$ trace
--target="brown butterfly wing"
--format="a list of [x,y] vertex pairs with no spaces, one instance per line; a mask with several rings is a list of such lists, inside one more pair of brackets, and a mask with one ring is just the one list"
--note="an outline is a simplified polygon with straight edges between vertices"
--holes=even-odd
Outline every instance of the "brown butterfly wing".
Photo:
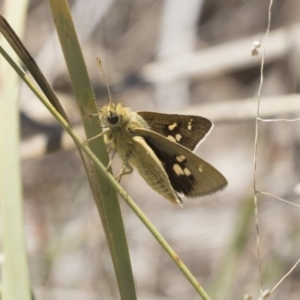
[[227,181],[223,175],[212,166],[184,147],[171,141],[163,136],[153,131],[139,128],[132,131],[135,135],[143,137],[146,142],[158,158],[161,161],[168,176],[173,189],[177,192],[182,193],[188,197],[192,197],[209,195],[222,189],[227,185]]
[[213,123],[209,120],[203,117],[186,115],[167,114],[151,112],[137,112],[148,124],[152,130],[166,137],[170,140],[179,144],[193,151],[197,145],[206,137],[213,127]]

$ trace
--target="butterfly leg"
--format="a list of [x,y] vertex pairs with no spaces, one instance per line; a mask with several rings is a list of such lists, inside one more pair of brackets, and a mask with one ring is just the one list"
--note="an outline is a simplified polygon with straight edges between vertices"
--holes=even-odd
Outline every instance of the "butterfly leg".
[[99,117],[99,112],[97,113],[91,113],[86,116],[85,119],[88,119],[92,117],[98,117],[97,123],[100,127],[104,128],[105,127],[101,126],[101,123]]
[[93,140],[97,138],[102,136],[105,132],[106,131],[102,131],[101,133],[91,138],[86,140],[85,143],[88,143]]
[[85,144],[87,144],[91,141],[95,139],[100,137],[105,134],[108,133],[109,130],[104,130],[106,131],[103,131],[99,134],[91,138],[84,141]]
[[[111,166],[112,161],[116,153],[116,151],[114,148],[113,153],[111,157],[107,166],[106,165],[106,170],[108,170]],[[108,155],[112,149],[111,145],[108,150]]]
[[91,113],[87,115],[86,118],[97,117],[98,116],[99,118],[99,113]]
[[115,177],[118,182],[120,182],[123,175],[126,175],[132,173],[134,169],[132,167],[128,162],[124,162],[124,164],[118,175]]

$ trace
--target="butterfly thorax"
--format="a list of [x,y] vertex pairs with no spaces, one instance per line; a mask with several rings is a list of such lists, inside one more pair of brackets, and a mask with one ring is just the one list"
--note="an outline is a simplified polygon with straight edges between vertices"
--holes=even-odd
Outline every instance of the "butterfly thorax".
[[132,154],[133,148],[132,150],[133,142],[132,138],[134,137],[133,130],[137,128],[143,128],[148,129],[150,128],[145,120],[141,116],[134,112],[128,107],[123,107],[122,104],[116,104],[112,103],[100,109],[100,120],[102,125],[108,128],[107,132],[105,135],[105,143],[111,145],[113,149],[115,149],[119,155],[123,160],[128,160]]

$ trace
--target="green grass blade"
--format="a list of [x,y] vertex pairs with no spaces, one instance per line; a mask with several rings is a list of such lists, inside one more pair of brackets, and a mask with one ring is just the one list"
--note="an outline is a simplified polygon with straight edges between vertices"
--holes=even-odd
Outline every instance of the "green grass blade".
[[[85,160],[85,165],[90,183],[106,235],[115,270],[117,278],[120,294],[122,299],[135,300],[136,296],[134,283],[129,254],[122,217],[117,195],[105,177],[88,160]],[[77,102],[81,113],[86,134],[89,139],[100,133],[100,128],[96,118],[86,118],[89,114],[97,112],[96,103],[84,61],[67,2],[60,0],[49,0],[54,21],[68,68]],[[108,164],[108,159],[105,144],[99,140],[90,143],[91,149],[104,164]]]
[[[1,285],[2,292],[1,299],[6,300],[31,300],[30,281],[24,235],[22,191],[20,164],[19,155],[19,138],[20,134],[19,129],[18,92],[19,91],[20,81],[17,75],[11,67],[7,64],[3,58],[0,58],[0,79],[1,83],[0,98],[0,204],[1,208],[0,213],[2,239],[1,241],[4,261],[1,267],[2,280]],[[20,36],[23,34],[25,20],[27,9],[27,1],[22,1],[6,1],[4,8],[7,18],[12,20],[13,26]],[[4,44],[3,39],[0,43]]]

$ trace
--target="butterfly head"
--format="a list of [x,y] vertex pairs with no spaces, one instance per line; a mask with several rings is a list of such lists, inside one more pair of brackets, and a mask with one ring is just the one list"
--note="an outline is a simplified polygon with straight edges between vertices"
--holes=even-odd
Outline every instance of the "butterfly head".
[[119,125],[121,123],[122,117],[122,105],[120,104],[109,103],[109,104],[103,107],[99,110],[100,120],[102,125],[109,128],[112,128]]

